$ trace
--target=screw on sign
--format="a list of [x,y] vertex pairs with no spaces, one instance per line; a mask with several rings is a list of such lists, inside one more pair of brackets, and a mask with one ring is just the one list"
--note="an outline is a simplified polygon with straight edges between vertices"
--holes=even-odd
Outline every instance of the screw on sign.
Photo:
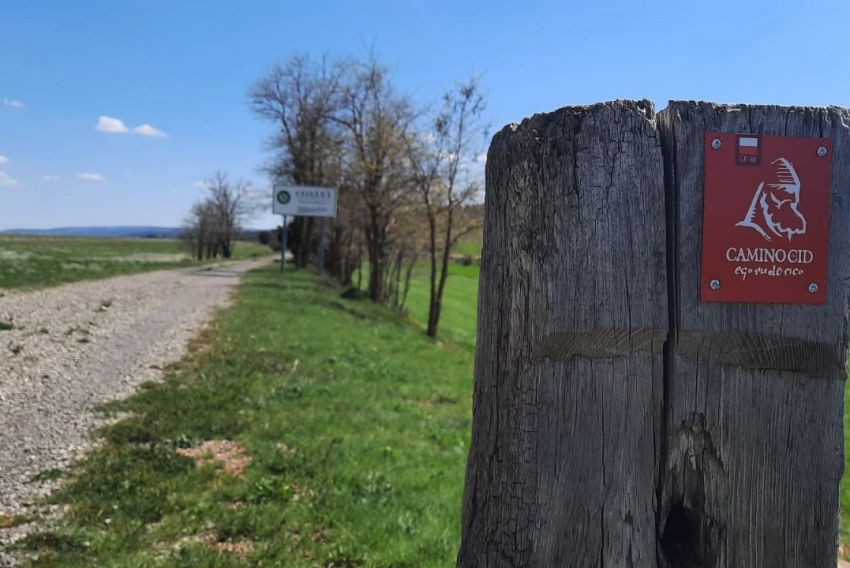
[[[701,300],[708,302],[802,303],[825,303],[829,225],[830,159],[831,141],[826,139],[706,132],[705,137],[705,168],[703,238],[701,274]],[[714,285],[721,280],[725,286]]]

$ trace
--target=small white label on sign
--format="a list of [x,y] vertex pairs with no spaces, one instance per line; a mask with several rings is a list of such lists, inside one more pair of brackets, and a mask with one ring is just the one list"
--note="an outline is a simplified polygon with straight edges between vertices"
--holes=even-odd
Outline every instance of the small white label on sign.
[[330,188],[306,186],[277,186],[273,191],[273,214],[285,215],[325,217],[336,217],[337,192],[336,188]]

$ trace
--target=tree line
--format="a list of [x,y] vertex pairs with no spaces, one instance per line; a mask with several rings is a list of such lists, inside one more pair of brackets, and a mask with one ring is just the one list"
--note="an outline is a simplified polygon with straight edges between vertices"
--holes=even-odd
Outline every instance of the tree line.
[[242,229],[243,224],[259,207],[256,193],[248,182],[243,180],[232,180],[225,172],[215,172],[212,177],[204,182],[205,190],[204,198],[194,204],[183,224],[181,238],[196,260],[207,260],[219,258],[228,259],[232,257],[236,241]]
[[[455,84],[435,104],[417,106],[409,95],[398,90],[387,67],[374,58],[328,60],[299,55],[271,67],[248,92],[253,112],[273,125],[274,133],[267,142],[272,156],[266,168],[274,183],[332,187],[338,188],[338,216],[326,224],[326,270],[343,285],[361,284],[365,264],[369,299],[403,308],[415,262],[425,258],[430,274],[430,305],[426,333],[436,336],[452,250],[464,235],[480,227],[481,209],[477,204],[483,185],[475,165],[487,131],[482,119],[486,100],[476,76]],[[288,228],[289,244],[296,266],[307,267],[319,236],[317,219],[298,216]]]

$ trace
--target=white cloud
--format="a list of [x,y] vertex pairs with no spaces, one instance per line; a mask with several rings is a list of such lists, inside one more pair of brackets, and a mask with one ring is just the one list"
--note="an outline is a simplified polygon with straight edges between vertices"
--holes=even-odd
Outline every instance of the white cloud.
[[103,182],[107,179],[102,175],[98,173],[92,172],[83,172],[76,175],[77,179],[84,181],[88,181]]
[[4,171],[0,170],[0,187],[5,186],[13,186],[17,185],[18,181],[12,178]]
[[9,162],[7,161],[9,161],[7,157],[3,155],[0,155],[0,164],[4,164]]
[[[131,131],[123,121],[119,118],[100,115],[95,130],[108,133],[119,133],[123,134]],[[132,128],[132,133],[148,137],[168,137],[167,133],[149,124],[145,123]]]
[[200,189],[205,189],[208,187],[208,183],[204,181],[198,180],[192,183],[193,187]]
[[167,137],[166,133],[156,128],[149,124],[143,124],[132,129],[134,133],[150,137]]
[[60,175],[56,174],[47,174],[43,176],[43,181],[48,182],[57,181],[62,178],[61,177]]
[[124,123],[120,119],[107,116],[101,115],[98,120],[96,127],[98,131],[110,133],[127,133],[128,129]]
[[18,100],[14,99],[3,98],[3,105],[10,108],[14,108],[18,109],[24,106],[22,102]]

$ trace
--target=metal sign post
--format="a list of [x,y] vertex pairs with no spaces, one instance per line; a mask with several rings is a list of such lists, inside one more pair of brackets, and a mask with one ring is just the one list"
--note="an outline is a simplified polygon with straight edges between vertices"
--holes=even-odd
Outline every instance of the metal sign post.
[[324,260],[325,254],[325,218],[321,216],[320,221],[320,226],[319,230],[320,232],[319,247],[317,263],[318,263],[318,274],[321,278],[324,274],[324,268],[325,264]]
[[282,219],[282,228],[280,242],[281,249],[280,270],[281,274],[285,272],[285,257],[287,246],[287,233],[288,231],[287,216],[283,214]]
[[282,215],[284,219],[284,226],[282,238],[281,272],[284,272],[286,233],[286,221],[288,215],[297,216],[311,216],[320,218],[320,239],[317,263],[317,271],[320,277],[324,274],[325,240],[325,217],[336,217],[337,203],[337,190],[333,188],[306,186],[281,186],[274,186],[273,195],[273,213]]

